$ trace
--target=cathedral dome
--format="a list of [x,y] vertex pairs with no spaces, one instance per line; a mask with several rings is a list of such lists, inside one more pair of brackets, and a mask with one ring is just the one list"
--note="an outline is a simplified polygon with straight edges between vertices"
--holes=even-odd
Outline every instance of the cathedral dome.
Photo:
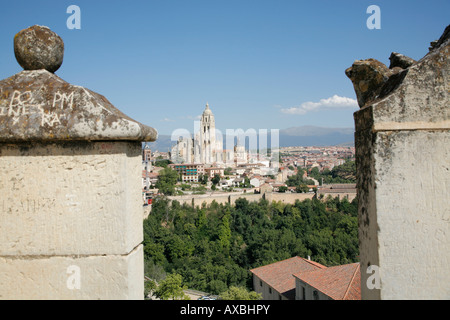
[[206,107],[203,113],[204,115],[207,114],[212,114],[212,112],[209,107],[209,105],[207,102]]

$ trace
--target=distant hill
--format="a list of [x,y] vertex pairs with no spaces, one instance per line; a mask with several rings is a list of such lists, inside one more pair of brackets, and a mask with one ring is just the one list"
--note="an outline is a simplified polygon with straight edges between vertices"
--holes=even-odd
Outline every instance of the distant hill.
[[354,128],[333,128],[310,126],[302,126],[300,127],[293,127],[286,129],[280,130],[280,147],[297,146],[332,146],[340,144],[354,144]]
[[157,140],[155,142],[147,143],[150,147],[152,151],[156,151],[157,150],[161,152],[168,152],[170,148],[173,143],[171,141],[171,136],[169,135],[159,135]]
[[[354,146],[354,128],[334,128],[311,126],[301,126],[299,127],[293,127],[280,130],[279,134],[280,142],[279,141],[280,147],[299,146],[332,146],[336,145],[349,146]],[[167,152],[174,143],[171,140],[171,135],[160,135],[157,141],[148,144],[152,150],[157,150],[161,152]],[[268,145],[270,145],[270,130],[268,136]],[[224,137],[224,146],[226,145]]]

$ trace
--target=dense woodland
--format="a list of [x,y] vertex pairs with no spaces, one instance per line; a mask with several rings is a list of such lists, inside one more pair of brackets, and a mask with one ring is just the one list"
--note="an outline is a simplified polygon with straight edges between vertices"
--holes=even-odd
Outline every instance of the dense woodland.
[[325,168],[321,173],[317,167],[311,169],[308,175],[318,180],[321,184],[323,179],[323,184],[344,183],[356,183],[356,161],[347,161],[343,164],[335,167],[331,170]]
[[154,201],[151,214],[144,222],[145,275],[157,281],[162,280],[166,275],[173,274],[181,275],[185,287],[215,294],[222,293],[231,287],[245,287],[252,290],[252,279],[250,269],[292,257],[297,255],[303,257],[310,256],[312,260],[328,266],[350,263],[358,261],[357,212],[357,200],[352,201],[335,199],[298,201],[293,205],[266,201],[250,202],[242,198],[237,200],[234,206],[214,203],[201,208],[185,205],[181,206],[176,200],[172,204],[164,198]]

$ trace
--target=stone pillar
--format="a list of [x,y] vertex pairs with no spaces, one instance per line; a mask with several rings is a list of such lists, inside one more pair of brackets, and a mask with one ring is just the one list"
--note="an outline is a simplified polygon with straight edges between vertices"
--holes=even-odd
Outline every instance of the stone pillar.
[[69,84],[54,74],[61,64],[64,47],[62,40],[47,27],[33,26],[18,33],[14,39],[16,58],[25,70],[0,82],[0,299],[143,299],[144,287],[143,254],[143,212],[141,171],[142,141],[155,141],[157,136],[156,131],[127,117],[112,105],[105,97],[82,87]]
[[355,62],[346,72],[354,85],[361,109],[354,114],[356,131],[355,137],[359,207],[359,226],[362,299],[450,299],[450,291],[450,107],[449,26],[441,37],[433,46],[425,57],[416,62],[396,53],[392,53],[390,69],[373,59]]

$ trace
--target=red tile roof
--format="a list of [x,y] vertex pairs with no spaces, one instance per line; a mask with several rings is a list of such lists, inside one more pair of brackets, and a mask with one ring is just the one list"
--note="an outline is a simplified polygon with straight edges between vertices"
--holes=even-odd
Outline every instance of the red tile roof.
[[360,281],[361,283],[360,267],[360,263],[354,263],[352,264],[348,264],[307,272],[299,272],[294,274],[294,276],[335,300],[361,300],[361,296]]
[[[275,290],[288,298],[295,298],[295,280],[293,274],[296,274],[325,268],[327,267],[318,263],[297,256],[292,258],[288,259],[250,270],[255,275]],[[294,297],[291,297],[293,293]]]

